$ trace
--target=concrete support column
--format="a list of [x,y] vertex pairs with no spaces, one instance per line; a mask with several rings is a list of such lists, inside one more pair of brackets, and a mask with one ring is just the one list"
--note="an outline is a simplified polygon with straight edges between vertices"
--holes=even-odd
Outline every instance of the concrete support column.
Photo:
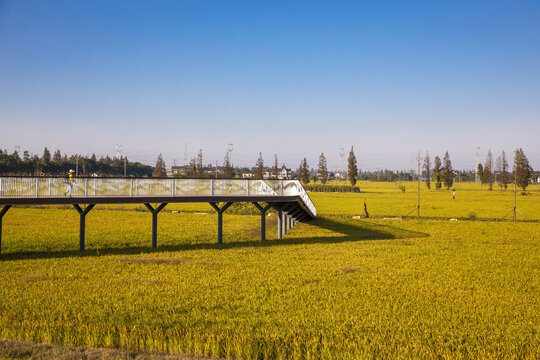
[[292,227],[292,217],[290,214],[288,217],[288,229],[291,229]]
[[288,228],[287,225],[287,221],[288,215],[287,211],[283,211],[282,214],[282,225],[283,235],[286,235],[287,233]]
[[283,235],[283,231],[282,218],[283,214],[282,210],[278,210],[277,217],[277,233],[278,239],[282,239]]
[[86,216],[95,205],[96,204],[89,204],[85,207],[87,208],[82,209],[79,204],[73,204],[74,208],[76,209],[80,216],[80,230],[79,247],[79,251],[82,251],[81,252],[85,250],[85,218]]
[[214,208],[218,215],[218,244],[222,244],[223,234],[223,214],[227,209],[229,207],[233,204],[230,202],[226,203],[223,207],[219,207],[218,203],[210,202],[210,205]]
[[252,202],[252,203],[261,213],[261,242],[263,242],[267,239],[265,238],[266,230],[266,213],[269,208],[270,210],[271,205],[269,204],[265,207],[263,207],[256,202]]
[[0,211],[0,252],[1,254],[2,234],[2,221],[3,217],[7,211],[11,208],[12,205],[5,205]]
[[158,213],[169,203],[164,203],[160,204],[157,208],[153,208],[151,204],[147,203],[144,203],[144,204],[152,214],[152,247],[155,248],[157,247],[157,219]]

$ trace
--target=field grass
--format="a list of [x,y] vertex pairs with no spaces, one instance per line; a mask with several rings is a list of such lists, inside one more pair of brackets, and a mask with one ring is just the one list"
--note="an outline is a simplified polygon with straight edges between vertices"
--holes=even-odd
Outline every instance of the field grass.
[[[55,209],[13,208],[4,218],[3,252],[0,261],[0,337],[77,346],[96,346],[169,353],[203,354],[209,356],[252,359],[455,358],[540,358],[540,223],[416,221],[322,217],[292,229],[283,240],[276,240],[275,218],[269,216],[268,243],[258,243],[259,217],[247,215],[224,215],[225,245],[216,245],[216,216],[191,212],[159,214],[158,250],[150,249],[150,214],[136,211],[92,211],[87,217],[87,253],[77,253],[78,219],[75,210]],[[312,193],[320,212],[341,214],[329,205]],[[344,207],[348,200],[336,200],[344,213],[355,214],[357,209]]]
[[[370,215],[377,217],[399,217],[404,216],[413,211],[410,216],[416,216],[417,193],[417,184],[410,182],[398,183],[407,189],[404,193],[399,190],[396,183],[359,182],[361,193],[308,193],[316,205],[318,214],[325,215],[346,215],[355,216],[364,214],[364,201],[365,201]],[[422,182],[421,187],[421,218],[440,218],[447,219],[451,218],[464,219],[474,218],[483,219],[501,219],[513,209],[514,203],[514,194],[513,189],[501,190],[497,187],[492,191],[487,190],[487,187],[472,183],[456,183],[454,187],[456,191],[456,199],[452,200],[452,191],[446,190],[428,190]],[[518,220],[540,220],[540,185],[533,185],[528,187],[526,197],[518,191],[517,206],[522,213],[517,216]],[[513,218],[509,215],[507,219]]]
[[[409,216],[416,217],[417,191],[417,182],[373,182],[363,181],[358,183],[362,193],[336,193],[310,192],[309,195],[316,206],[318,214],[324,216],[364,216],[364,200],[371,217],[402,217],[413,211]],[[485,186],[473,183],[455,183],[456,199],[452,200],[452,191],[446,190],[428,190],[422,182],[421,187],[421,218],[448,219],[452,218],[461,219],[481,219],[496,220],[501,219],[511,211],[514,205],[514,194],[513,189],[501,190],[497,185],[492,192]],[[517,202],[517,207],[522,214],[518,213],[517,220],[540,220],[540,185],[529,185],[526,197],[518,191]],[[194,213],[199,212],[210,213],[214,212],[208,203],[185,203],[183,204],[169,204],[164,210],[168,212],[174,211]],[[147,211],[143,204],[128,205],[99,205],[100,209]],[[257,214],[254,207],[250,205],[227,211],[229,212]],[[398,188],[399,184],[405,186],[406,192],[401,192]],[[506,219],[512,219],[511,213]],[[344,181],[337,184],[345,184]]]

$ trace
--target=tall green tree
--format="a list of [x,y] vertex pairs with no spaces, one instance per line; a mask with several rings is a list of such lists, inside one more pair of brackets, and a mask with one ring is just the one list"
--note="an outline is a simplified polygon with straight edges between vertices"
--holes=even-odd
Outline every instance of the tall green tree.
[[165,177],[166,175],[166,168],[165,163],[163,159],[162,154],[160,153],[157,158],[154,170],[153,176],[156,177]]
[[435,185],[436,190],[441,189],[442,185],[442,165],[441,160],[439,156],[434,157],[434,163],[433,174]]
[[508,167],[508,163],[506,159],[506,156],[504,151],[502,151],[502,154],[497,158],[496,163],[497,178],[497,182],[502,190],[503,188],[506,190],[508,186],[510,175],[509,177]]
[[232,178],[232,174],[233,172],[231,160],[229,151],[227,151],[225,156],[223,165],[224,169],[224,177],[227,178]]
[[424,158],[423,167],[423,174],[425,178],[425,182],[428,189],[432,188],[431,187],[431,162],[430,158],[429,153],[427,150]]
[[49,150],[45,146],[44,151],[42,157],[42,161],[46,164],[48,164],[51,160],[51,154]]
[[478,180],[479,179],[481,184],[483,185],[485,184],[484,175],[484,169],[482,164],[480,163],[478,163],[476,175],[478,176]]
[[493,158],[492,154],[490,150],[488,150],[488,154],[487,155],[486,160],[483,171],[483,178],[486,185],[487,183],[489,191],[493,190],[493,184],[494,180],[493,171]]
[[60,162],[62,160],[62,156],[60,151],[58,148],[54,153],[52,159],[52,161],[56,162]]
[[524,191],[525,191],[531,180],[533,171],[529,163],[527,158],[522,149],[523,148],[519,148],[515,150],[514,163],[514,176],[516,184],[519,187]]
[[263,159],[261,151],[256,162],[255,169],[255,177],[259,179],[263,179],[264,160]]
[[510,175],[508,170],[509,168],[508,162],[506,158],[505,151],[502,151],[501,158],[502,165],[501,168],[501,181],[505,190],[506,190],[510,181]]
[[450,158],[448,151],[447,151],[443,159],[443,165],[442,174],[444,182],[445,185],[448,190],[452,187],[455,175],[454,172]]
[[305,158],[301,161],[300,165],[299,170],[300,181],[304,184],[308,184],[310,182],[310,178],[309,171],[306,158]]
[[351,146],[351,149],[349,153],[348,160],[348,177],[349,181],[353,187],[356,184],[358,175],[357,161],[354,153],[353,146]]
[[325,156],[322,152],[319,158],[318,170],[318,174],[317,175],[320,180],[322,184],[326,184],[328,179],[327,161]]

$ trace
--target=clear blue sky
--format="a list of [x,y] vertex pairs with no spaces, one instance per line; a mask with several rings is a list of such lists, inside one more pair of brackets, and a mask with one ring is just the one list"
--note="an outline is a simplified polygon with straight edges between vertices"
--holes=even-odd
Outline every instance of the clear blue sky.
[[456,168],[474,168],[476,146],[481,146],[483,159],[489,147],[497,155],[504,149],[510,156],[515,147],[523,147],[533,166],[540,169],[540,1],[526,1],[204,1],[0,1],[0,147],[12,151],[16,145],[40,155],[44,146],[70,153],[115,154],[115,144],[120,144],[130,159],[152,164],[160,151],[169,165],[183,163],[185,142],[188,159],[202,148],[206,162],[222,161],[229,142],[234,144],[233,163],[253,166],[260,151],[269,165],[275,152],[289,166],[296,168],[305,155],[313,168],[323,150],[332,169],[339,165],[339,147],[355,147],[360,169],[411,169],[413,152],[429,150],[432,155],[442,155],[448,149]]

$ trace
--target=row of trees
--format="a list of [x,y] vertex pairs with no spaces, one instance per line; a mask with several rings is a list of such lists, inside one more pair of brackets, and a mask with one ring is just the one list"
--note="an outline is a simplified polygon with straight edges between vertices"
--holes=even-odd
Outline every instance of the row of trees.
[[[203,165],[203,156],[202,149],[200,149],[196,157],[191,159],[186,172],[185,176],[189,178],[203,178],[211,176],[214,176],[205,171],[205,167]],[[221,168],[222,171],[215,175],[222,178],[233,178],[235,174],[235,170],[233,167],[231,160],[230,152],[227,151],[225,155]],[[254,176],[256,178],[262,179],[267,168],[264,165],[264,161],[261,153],[260,152],[254,168],[245,170],[253,170]],[[280,170],[278,163],[277,153],[274,156],[274,164],[271,169],[271,177],[278,178]],[[164,176],[165,172],[164,170],[160,170],[154,173],[154,176]],[[162,158],[158,157],[159,167],[164,169],[164,163],[162,162]],[[207,165],[207,169],[212,167],[211,165]],[[156,163],[156,168],[158,168],[158,163]]]
[[[318,170],[314,176],[310,177],[310,173],[306,158],[301,161],[299,168],[297,172],[302,183],[308,184],[312,178],[315,183],[320,180],[322,184],[326,184],[329,177],[329,173],[327,167],[327,161],[323,152],[319,157]],[[353,147],[351,147],[348,158],[348,179],[352,186],[354,186],[358,179],[358,171],[357,162]]]
[[[525,190],[532,180],[533,176],[533,170],[529,163],[527,158],[521,148],[515,150],[513,174],[509,173],[509,166],[504,150],[496,160],[494,167],[493,155],[489,149],[485,164],[478,164],[476,175],[477,175],[483,185],[488,185],[488,189],[492,190],[495,182],[499,185],[501,189],[507,189],[513,175],[516,185]],[[429,152],[426,152],[423,163],[422,170],[422,175],[428,189],[431,189],[431,181],[435,181],[435,188],[439,189],[444,185],[448,190],[452,187],[455,175],[450,158],[449,153],[446,152],[442,162],[437,155],[434,160],[434,167],[431,169],[431,161]]]
[[480,163],[478,164],[477,175],[483,185],[487,185],[489,190],[492,190],[494,183],[497,183],[501,189],[507,189],[508,185],[511,181],[513,175],[516,185],[524,191],[532,180],[533,176],[533,170],[529,163],[527,158],[521,147],[514,151],[514,163],[513,174],[508,171],[509,167],[504,150],[496,160],[494,167],[492,151],[489,149],[484,166]]
[[5,150],[0,150],[0,174],[5,175],[48,176],[66,176],[71,168],[81,176],[90,176],[94,175],[103,176],[124,176],[122,175],[143,177],[152,175],[153,167],[136,162],[130,162],[126,157],[112,158],[108,156],[97,158],[94,153],[90,156],[61,154],[60,150],[56,150],[52,155],[49,149],[45,147],[42,155],[40,156],[24,151],[22,158],[16,150],[10,154]]
[[425,181],[427,188],[431,190],[431,181],[433,180],[435,184],[435,189],[441,189],[443,184],[447,189],[451,188],[454,182],[455,175],[451,160],[448,151],[444,155],[442,162],[439,156],[434,157],[434,165],[432,169],[431,165],[432,166],[430,157],[429,152],[426,152],[423,163],[422,170],[422,174],[421,174]]

